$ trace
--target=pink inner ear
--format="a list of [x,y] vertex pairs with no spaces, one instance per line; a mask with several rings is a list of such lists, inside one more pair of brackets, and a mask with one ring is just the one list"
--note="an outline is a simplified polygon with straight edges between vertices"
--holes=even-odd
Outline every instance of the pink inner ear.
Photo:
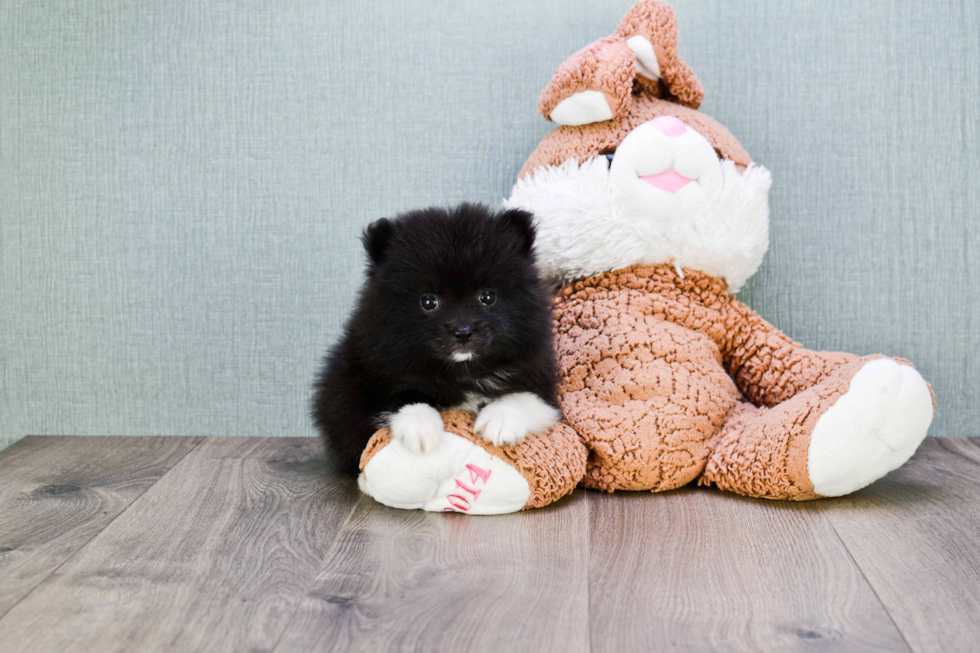
[[643,181],[652,186],[670,193],[675,193],[689,183],[691,179],[685,177],[673,170],[671,170],[658,174],[638,177]]

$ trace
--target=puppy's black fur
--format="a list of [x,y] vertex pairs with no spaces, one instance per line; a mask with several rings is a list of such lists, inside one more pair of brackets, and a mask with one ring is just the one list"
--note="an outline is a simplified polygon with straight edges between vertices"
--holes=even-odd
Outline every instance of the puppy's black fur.
[[517,209],[496,213],[481,205],[463,204],[454,209],[431,208],[406,213],[394,219],[379,219],[365,229],[362,239],[369,258],[367,274],[355,308],[338,343],[331,350],[315,383],[311,414],[339,470],[356,471],[363,448],[387,415],[413,403],[426,403],[438,409],[459,405],[472,393],[491,399],[515,392],[532,392],[557,409],[556,372],[552,330],[551,295],[535,270],[533,247],[535,232],[531,214]]

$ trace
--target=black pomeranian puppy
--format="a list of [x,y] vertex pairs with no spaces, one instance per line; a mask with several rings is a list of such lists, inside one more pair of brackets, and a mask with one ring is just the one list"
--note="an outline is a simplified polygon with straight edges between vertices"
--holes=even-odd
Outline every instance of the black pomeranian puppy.
[[463,204],[454,209],[429,208],[375,221],[364,230],[362,240],[369,258],[367,274],[354,311],[315,382],[311,414],[339,469],[353,472],[370,437],[380,426],[390,426],[394,438],[410,450],[423,455],[438,448],[445,428],[438,410],[452,407],[479,413],[474,427],[482,437],[496,444],[516,444],[528,434],[545,430],[558,419],[551,294],[536,272],[533,247],[535,235],[532,214],[517,209],[495,213],[484,205]]

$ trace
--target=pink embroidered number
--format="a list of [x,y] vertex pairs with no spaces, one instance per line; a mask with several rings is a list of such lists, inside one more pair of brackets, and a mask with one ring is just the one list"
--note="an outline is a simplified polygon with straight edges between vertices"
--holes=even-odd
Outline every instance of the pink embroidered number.
[[[469,472],[471,483],[474,487],[470,487],[458,479],[454,479],[458,492],[447,497],[447,500],[452,507],[447,507],[442,511],[459,511],[468,512],[483,491],[475,487],[478,483],[482,483],[485,486],[493,470],[484,469],[478,466],[471,464],[467,464],[466,467]],[[469,493],[470,496],[464,496],[464,492]]]
[[466,466],[470,473],[471,482],[475,484],[479,478],[485,485],[492,471],[490,470],[485,470],[475,465],[467,464]]
[[472,496],[474,502],[479,496],[482,490],[477,490],[466,485],[457,479],[454,479],[457,487],[469,492]]

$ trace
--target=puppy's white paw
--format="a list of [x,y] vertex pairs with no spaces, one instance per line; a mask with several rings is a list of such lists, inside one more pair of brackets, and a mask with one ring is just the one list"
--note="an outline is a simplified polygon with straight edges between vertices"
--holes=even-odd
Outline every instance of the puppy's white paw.
[[438,411],[430,405],[419,403],[404,406],[390,418],[389,423],[393,438],[400,443],[408,450],[417,454],[423,454],[430,453],[438,448],[442,440],[444,429],[444,424]]
[[536,394],[525,392],[506,395],[492,402],[481,410],[475,423],[475,429],[485,440],[499,446],[515,444],[523,440],[528,434],[543,431],[552,426],[560,417],[559,411],[546,403]]

